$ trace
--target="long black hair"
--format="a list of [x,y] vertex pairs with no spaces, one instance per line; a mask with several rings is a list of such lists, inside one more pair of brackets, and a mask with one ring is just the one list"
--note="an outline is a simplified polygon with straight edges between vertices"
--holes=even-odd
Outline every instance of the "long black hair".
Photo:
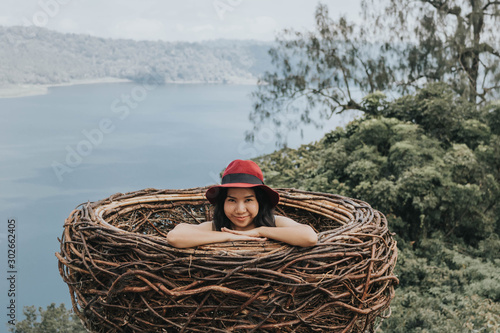
[[[275,227],[274,213],[274,209],[269,202],[269,198],[265,192],[261,189],[257,187],[252,188],[255,192],[256,199],[259,205],[259,210],[256,216],[253,221],[256,227],[265,226],[271,227]],[[220,232],[223,227],[225,227],[232,230],[232,223],[229,219],[224,212],[224,204],[227,197],[228,188],[220,188],[216,201],[215,205],[214,210],[213,222],[216,230]]]

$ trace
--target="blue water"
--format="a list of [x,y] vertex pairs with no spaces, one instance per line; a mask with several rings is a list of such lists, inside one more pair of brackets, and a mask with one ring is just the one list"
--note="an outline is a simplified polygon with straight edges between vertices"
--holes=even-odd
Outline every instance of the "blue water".
[[[271,152],[275,149],[271,128],[266,128],[253,144],[245,142],[244,133],[252,127],[247,118],[253,104],[248,96],[256,87],[249,85],[170,85],[146,88],[130,83],[84,85],[52,88],[47,95],[0,100],[0,217],[2,224],[0,229],[1,267],[3,276],[7,276],[7,219],[14,218],[17,224],[16,291],[17,318],[22,321],[22,307],[28,305],[45,307],[51,303],[64,303],[70,308],[69,293],[59,274],[54,253],[59,251],[58,237],[62,234],[64,220],[75,206],[83,202],[99,200],[117,192],[128,192],[150,187],[157,188],[186,188],[213,184],[219,180],[219,174],[229,161],[238,158],[245,159]],[[352,118],[350,114],[332,118],[322,130],[307,128],[302,138],[298,133],[290,134],[288,142],[293,147],[319,139],[325,132],[342,125]],[[9,304],[7,278],[2,278],[1,308]]]

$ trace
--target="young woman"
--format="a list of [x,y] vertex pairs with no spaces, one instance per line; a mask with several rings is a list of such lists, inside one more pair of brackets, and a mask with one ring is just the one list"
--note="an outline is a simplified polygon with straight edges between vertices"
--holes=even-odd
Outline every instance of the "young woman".
[[298,223],[286,217],[274,215],[273,210],[279,200],[279,193],[264,185],[262,172],[255,162],[247,160],[235,160],[228,165],[223,175],[221,185],[210,187],[206,193],[207,199],[215,205],[213,221],[202,223],[198,225],[183,223],[178,225],[168,233],[167,240],[172,246],[180,248],[193,247],[206,244],[242,240],[264,241],[268,239],[272,239],[293,245],[305,247],[312,246],[317,243],[317,234],[310,226]]

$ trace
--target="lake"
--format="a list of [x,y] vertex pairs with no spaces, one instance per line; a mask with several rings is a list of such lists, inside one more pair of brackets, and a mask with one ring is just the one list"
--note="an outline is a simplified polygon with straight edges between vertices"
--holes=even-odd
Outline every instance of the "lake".
[[[125,192],[148,188],[186,188],[209,185],[219,181],[219,173],[231,160],[252,158],[275,150],[271,128],[265,128],[254,143],[245,142],[245,132],[253,127],[247,117],[253,105],[249,95],[256,87],[252,85],[173,84],[146,89],[134,83],[111,83],[51,88],[47,95],[5,99],[0,99],[0,184],[0,217],[3,221],[0,238],[3,256],[1,263],[3,275],[7,275],[7,220],[16,220],[16,297],[17,319],[22,321],[22,306],[32,305],[45,307],[53,302],[71,307],[68,289],[59,275],[55,253],[59,251],[58,237],[62,234],[64,220],[75,207],[83,202],[100,200],[118,192]],[[328,130],[344,125],[354,117],[352,113],[331,118],[323,129],[305,128],[303,137],[293,132],[288,139],[289,146],[294,147],[320,139]],[[1,296],[2,306],[7,305],[10,299],[5,292]],[[9,289],[8,280],[2,278],[2,290]]]

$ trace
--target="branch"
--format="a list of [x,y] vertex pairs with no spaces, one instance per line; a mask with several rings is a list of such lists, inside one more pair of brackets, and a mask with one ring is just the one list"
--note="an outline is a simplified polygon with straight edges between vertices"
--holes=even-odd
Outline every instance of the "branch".
[[374,87],[373,80],[372,76],[369,71],[368,68],[367,64],[358,56],[355,57],[360,61],[363,66],[365,72],[367,76],[368,81],[370,86],[370,91],[372,92],[374,91]]
[[421,2],[430,4],[432,6],[437,10],[440,11],[453,15],[460,18],[461,8],[457,6],[451,8],[444,2],[443,2],[436,0],[420,0]]
[[500,53],[494,49],[491,45],[484,43],[483,43],[479,45],[483,48],[484,52],[488,52],[495,56],[500,58]]
[[[335,61],[340,65],[337,67],[341,69],[343,80],[350,100],[351,99],[350,86],[349,88],[348,76],[346,72],[346,68],[342,65],[342,61],[340,57],[338,57],[335,53],[336,50],[332,49],[325,50],[322,48],[318,49],[326,56],[329,56],[335,59]],[[329,50],[331,54],[327,53]]]
[[476,51],[479,51],[479,53],[489,53],[495,56],[500,58],[500,53],[497,51],[490,45],[486,43],[485,43],[478,44],[480,45],[465,48],[461,53],[460,51],[460,55],[466,57],[470,57],[476,53]]
[[[288,101],[289,102],[285,103],[285,109],[288,110],[289,110],[289,108],[295,101],[308,94],[305,90],[298,90],[293,93],[292,94],[288,100]],[[297,93],[300,93],[300,95],[296,96]]]
[[483,87],[483,93],[479,95],[481,96],[484,96],[490,92],[490,91],[500,89],[500,85],[494,85],[496,86],[489,87],[487,88]]
[[463,61],[463,57],[459,57],[459,63],[462,68],[464,71],[468,79],[467,81],[469,86],[474,92],[476,95],[477,93],[477,87],[472,85],[473,79],[470,74],[469,70],[471,69],[465,65]]
[[311,89],[314,94],[318,94],[328,99],[330,99],[334,101],[337,105],[342,106],[344,105],[336,98],[330,95],[327,95],[322,92],[322,90]]
[[484,12],[490,5],[500,5],[500,1],[490,1],[484,6],[483,6],[482,10],[483,9]]

